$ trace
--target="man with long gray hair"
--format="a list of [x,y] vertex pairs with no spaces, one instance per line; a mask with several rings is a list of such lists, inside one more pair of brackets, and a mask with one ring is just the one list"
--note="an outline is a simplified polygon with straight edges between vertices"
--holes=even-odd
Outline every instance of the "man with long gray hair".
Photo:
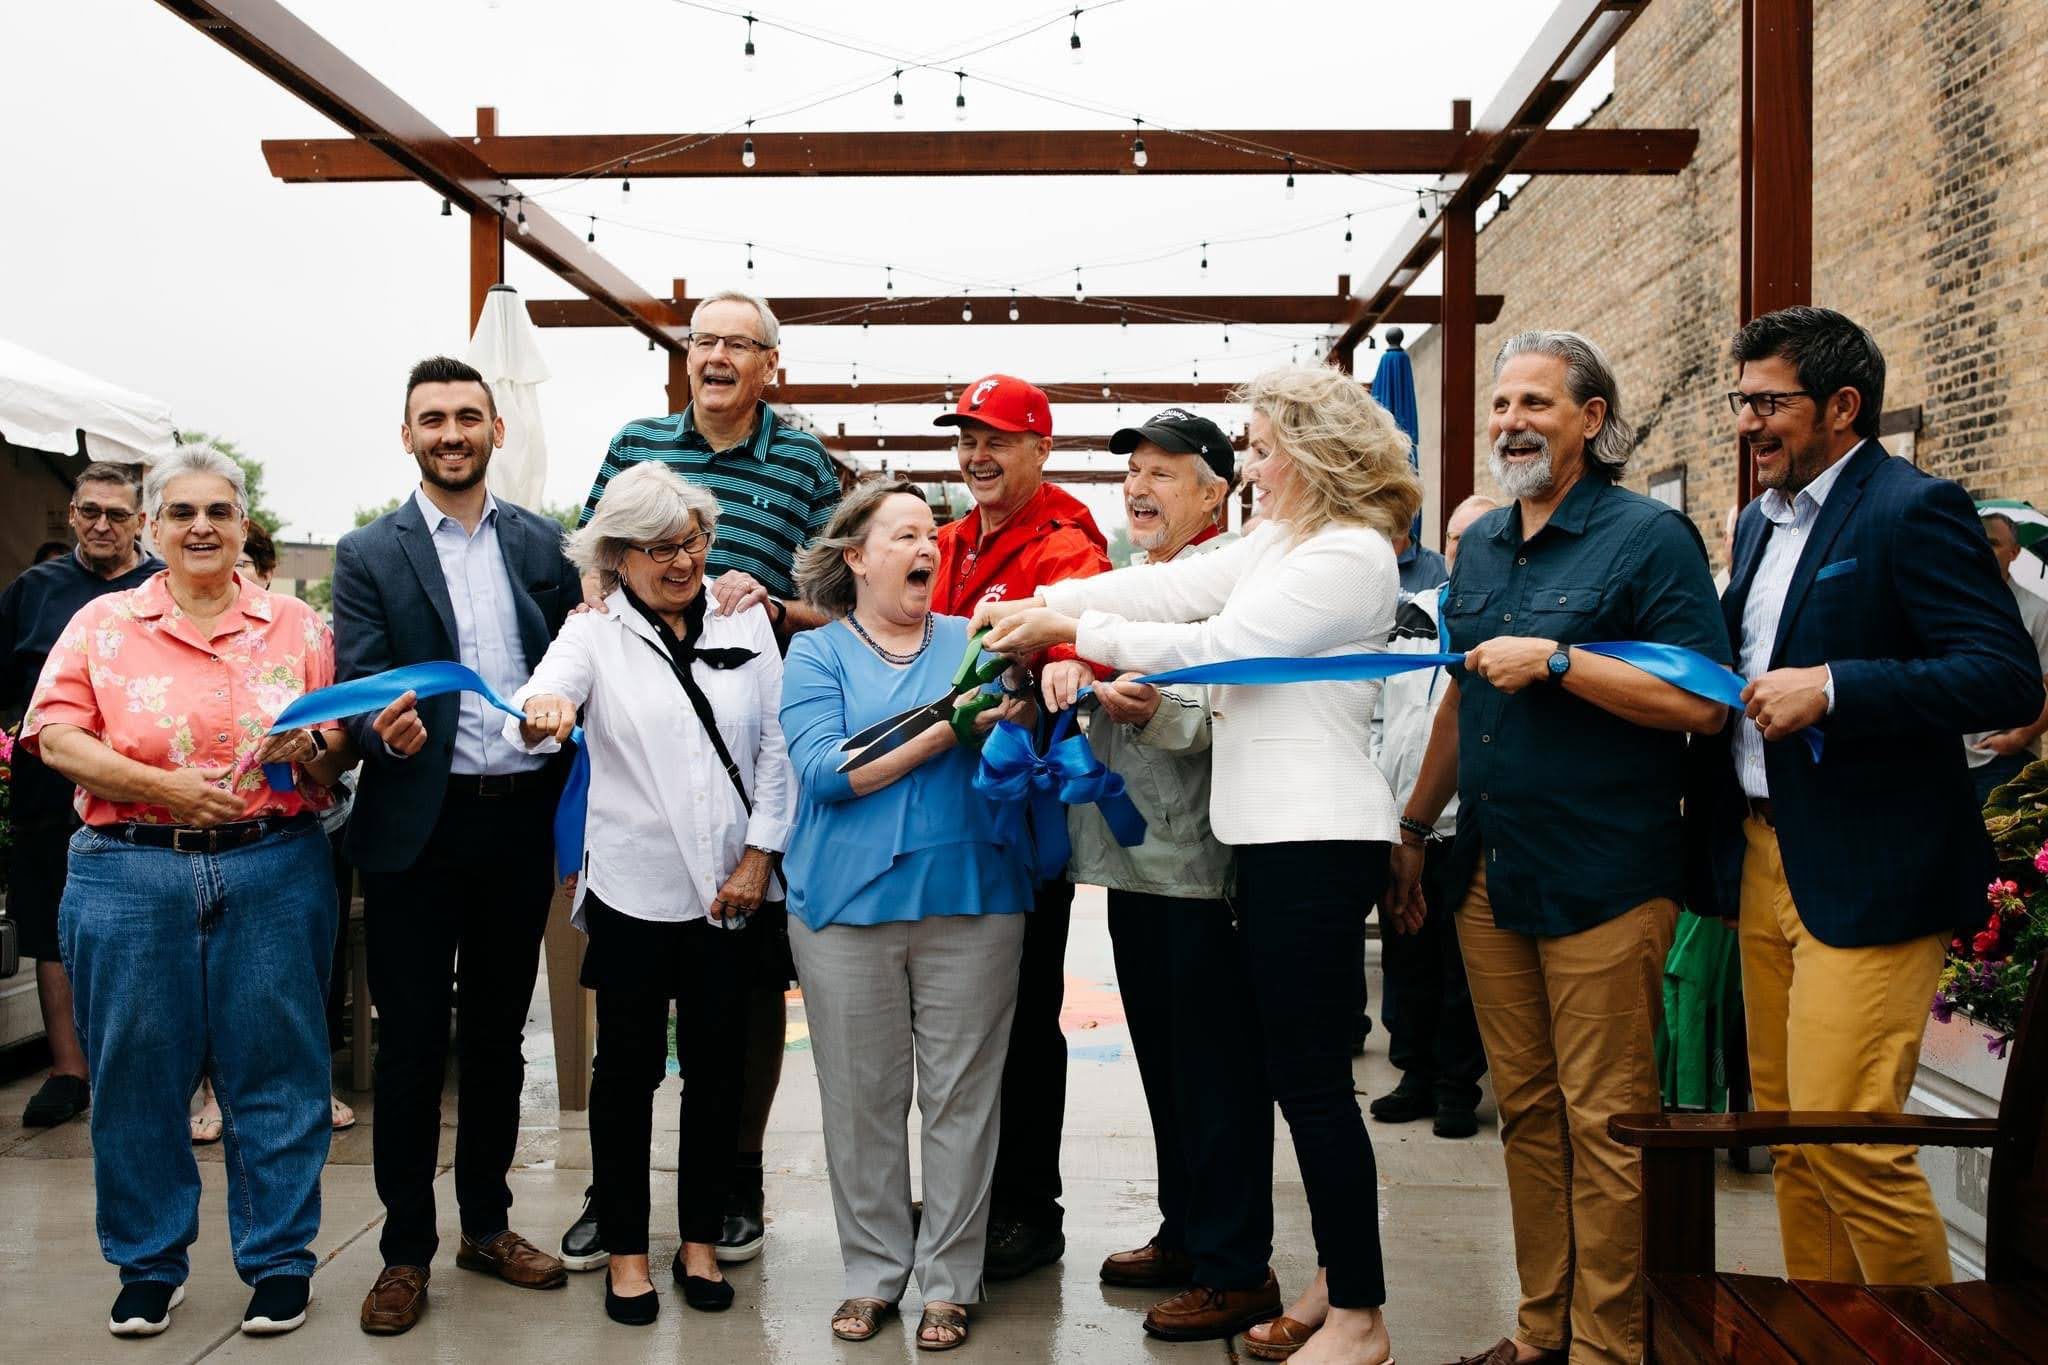
[[1638,640],[1686,646],[1724,664],[1730,655],[1700,534],[1683,513],[1619,486],[1632,445],[1613,371],[1597,345],[1571,332],[1533,331],[1511,337],[1497,356],[1489,431],[1494,479],[1513,500],[1466,530],[1441,609],[1449,649],[1466,653],[1449,680],[1401,824],[1386,907],[1417,905],[1427,845],[1454,790],[1461,807],[1442,903],[1452,906],[1484,1050],[1498,1098],[1522,1296],[1515,1333],[1470,1359],[1490,1365],[1546,1360],[1637,1361],[1644,1351],[1640,1272],[1640,1170],[1637,1154],[1607,1136],[1609,1116],[1659,1107],[1653,1042],[1663,974],[1684,883],[1680,812],[1685,734],[1720,731],[1729,712],[1627,664],[1573,647],[1581,642]]

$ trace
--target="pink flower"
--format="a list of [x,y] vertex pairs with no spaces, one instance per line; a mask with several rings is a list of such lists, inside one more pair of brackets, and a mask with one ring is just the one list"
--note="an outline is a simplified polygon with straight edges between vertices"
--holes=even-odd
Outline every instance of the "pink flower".
[[1993,927],[1980,932],[1973,938],[1973,947],[1978,954],[1983,955],[1994,952],[1999,944],[1999,932]]
[[2044,844],[2043,848],[2038,852],[2034,860],[2034,869],[2048,876],[2048,844]]

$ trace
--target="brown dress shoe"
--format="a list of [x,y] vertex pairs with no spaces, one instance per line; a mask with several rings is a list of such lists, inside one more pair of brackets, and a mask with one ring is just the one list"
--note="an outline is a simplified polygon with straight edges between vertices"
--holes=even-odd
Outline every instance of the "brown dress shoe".
[[1187,1285],[1193,1281],[1193,1259],[1184,1252],[1162,1248],[1155,1238],[1138,1249],[1113,1253],[1103,1261],[1099,1276],[1103,1283],[1127,1287],[1157,1288]]
[[536,1289],[559,1288],[567,1282],[567,1271],[562,1261],[541,1251],[509,1228],[480,1244],[464,1235],[455,1259],[458,1267],[494,1275],[507,1283],[520,1287]]
[[1264,1284],[1255,1289],[1227,1290],[1196,1286],[1153,1306],[1144,1319],[1144,1331],[1164,1340],[1185,1341],[1227,1338],[1255,1324],[1281,1315],[1282,1307],[1277,1281],[1269,1269]]
[[427,1304],[429,1272],[424,1266],[384,1266],[362,1306],[359,1321],[362,1332],[377,1335],[396,1335],[406,1332],[417,1323]]
[[[1516,1365],[1519,1358],[1517,1343],[1511,1338],[1504,1337],[1488,1350],[1462,1358],[1451,1365]],[[1567,1352],[1559,1350],[1543,1350],[1535,1358],[1534,1365],[1559,1365],[1567,1359]]]

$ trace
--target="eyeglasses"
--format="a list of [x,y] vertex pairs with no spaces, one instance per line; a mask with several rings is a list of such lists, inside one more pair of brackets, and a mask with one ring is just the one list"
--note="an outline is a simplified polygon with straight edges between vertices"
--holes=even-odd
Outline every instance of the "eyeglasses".
[[1744,406],[1748,405],[1760,417],[1772,417],[1784,401],[1801,397],[1814,398],[1819,396],[1809,391],[1800,390],[1787,392],[1760,392],[1754,393],[1730,392],[1725,394],[1732,413],[1740,418]]
[[158,517],[172,525],[179,526],[190,525],[203,514],[206,520],[215,527],[228,525],[241,519],[241,508],[235,504],[226,502],[207,503],[203,508],[189,503],[173,503],[161,505]]
[[723,344],[729,352],[735,355],[753,355],[763,353],[773,348],[768,343],[744,335],[726,335],[694,331],[687,334],[686,341],[692,350],[702,354],[710,354]]
[[681,541],[651,546],[632,545],[628,547],[645,555],[654,563],[665,564],[673,562],[681,552],[695,558],[711,541],[711,534],[699,530]]
[[104,507],[89,503],[72,503],[72,509],[86,526],[92,526],[103,518],[112,526],[117,528],[129,522],[137,513],[132,509],[117,507]]

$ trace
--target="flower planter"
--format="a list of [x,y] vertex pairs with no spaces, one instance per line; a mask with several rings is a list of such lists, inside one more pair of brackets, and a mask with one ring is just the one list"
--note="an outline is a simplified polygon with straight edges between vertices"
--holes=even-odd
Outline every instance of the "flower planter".
[[[1947,1116],[1996,1118],[2006,1077],[2007,1061],[1986,1049],[1986,1026],[1959,1012],[1945,1023],[1930,1017],[1925,1030],[1919,1068],[1907,1102],[1907,1111]],[[1958,1277],[1981,1278],[1984,1272],[1984,1240],[1990,1154],[1987,1149],[1922,1147],[1918,1156],[1947,1225],[1951,1258]]]

